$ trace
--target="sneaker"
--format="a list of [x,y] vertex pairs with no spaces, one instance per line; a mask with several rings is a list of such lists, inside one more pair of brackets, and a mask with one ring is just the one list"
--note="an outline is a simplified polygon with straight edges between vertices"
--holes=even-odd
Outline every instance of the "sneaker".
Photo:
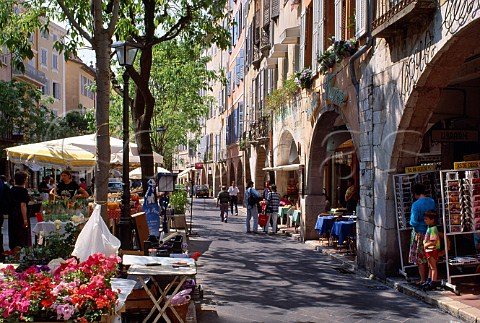
[[235,216],[238,216],[238,213],[235,213]]
[[246,231],[246,233],[251,233],[251,231]]
[[227,219],[225,219],[224,222],[227,223]]

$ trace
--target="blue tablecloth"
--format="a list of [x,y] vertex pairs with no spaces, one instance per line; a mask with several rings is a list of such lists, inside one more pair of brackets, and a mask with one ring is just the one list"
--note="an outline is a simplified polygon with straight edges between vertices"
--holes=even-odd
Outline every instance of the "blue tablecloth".
[[338,238],[338,243],[339,245],[343,244],[343,243],[347,237],[355,235],[354,229],[355,225],[356,222],[352,221],[338,221],[333,224],[333,226],[331,232],[331,234],[337,236]]
[[331,229],[334,222],[334,216],[319,216],[316,223],[315,228],[318,232],[320,236],[324,235],[326,233]]

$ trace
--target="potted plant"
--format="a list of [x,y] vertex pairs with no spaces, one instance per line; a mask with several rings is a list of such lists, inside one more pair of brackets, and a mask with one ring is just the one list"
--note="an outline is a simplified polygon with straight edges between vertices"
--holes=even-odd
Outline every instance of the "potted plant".
[[185,214],[186,211],[189,207],[188,193],[184,190],[175,190],[170,196],[170,205],[174,210],[174,214]]
[[309,68],[305,68],[300,72],[296,72],[295,75],[295,80],[300,88],[305,89],[310,89],[310,88],[312,84],[313,73],[311,69]]

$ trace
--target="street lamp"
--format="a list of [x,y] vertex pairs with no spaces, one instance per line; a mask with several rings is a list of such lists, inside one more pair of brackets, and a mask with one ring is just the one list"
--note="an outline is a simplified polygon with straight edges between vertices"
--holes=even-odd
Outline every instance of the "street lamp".
[[[128,250],[132,249],[132,225],[130,211],[130,193],[129,170],[129,93],[128,89],[129,81],[129,75],[126,68],[123,74],[124,87],[123,85],[123,163],[122,167],[123,173],[123,189],[121,211],[121,216],[119,220],[119,236],[121,243],[121,248],[124,250]],[[120,66],[132,66],[136,56],[139,46],[136,44],[129,42],[115,42],[112,46],[115,50],[117,56],[118,62]]]

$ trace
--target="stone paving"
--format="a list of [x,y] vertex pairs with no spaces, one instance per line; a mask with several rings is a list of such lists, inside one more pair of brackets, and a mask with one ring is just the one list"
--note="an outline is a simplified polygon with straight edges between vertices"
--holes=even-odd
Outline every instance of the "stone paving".
[[196,302],[196,318],[198,323],[235,322],[369,322],[373,321],[422,322],[427,318],[435,322],[455,322],[463,320],[440,309],[398,292],[397,289],[355,270],[348,262],[352,263],[353,255],[343,256],[345,261],[339,261],[322,252],[312,242],[302,243],[284,234],[270,235],[245,233],[245,211],[241,209],[238,216],[230,216],[227,224],[221,222],[213,200],[207,199],[194,204],[194,216],[193,231],[200,235],[190,237],[190,250],[202,252],[199,263],[197,281],[204,288],[204,298]]

